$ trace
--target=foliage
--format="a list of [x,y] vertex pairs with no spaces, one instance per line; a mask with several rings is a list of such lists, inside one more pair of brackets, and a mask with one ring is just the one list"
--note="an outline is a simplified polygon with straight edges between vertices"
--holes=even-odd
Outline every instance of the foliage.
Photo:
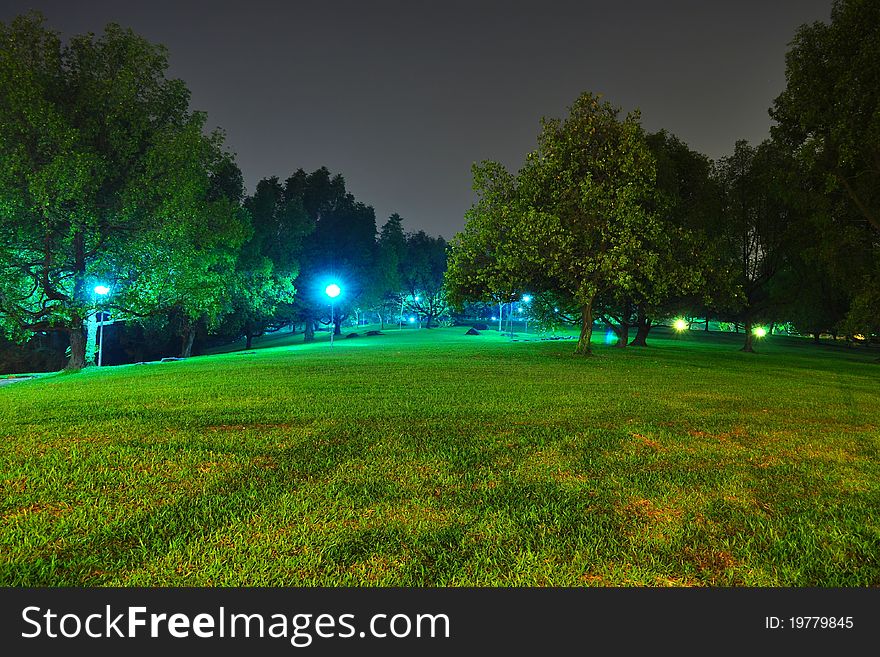
[[810,172],[817,224],[833,223],[835,230],[824,232],[829,244],[836,245],[831,251],[847,255],[837,258],[819,253],[823,261],[817,264],[833,276],[835,285],[849,289],[853,298],[853,314],[845,323],[849,330],[869,330],[871,316],[880,318],[880,305],[876,305],[876,270],[880,261],[880,81],[880,5],[872,0],[834,0],[830,23],[818,22],[800,27],[786,56],[786,88],[774,101],[770,114],[777,122],[771,133]]
[[0,150],[0,234],[4,247],[0,276],[0,320],[8,334],[23,340],[34,331],[60,331],[69,334],[72,348],[71,369],[85,366],[84,322],[96,305],[91,289],[99,280],[112,288],[114,310],[134,316],[145,315],[186,298],[188,309],[216,307],[223,272],[245,234],[245,227],[227,198],[210,199],[212,170],[224,163],[220,133],[204,136],[205,115],[188,110],[189,94],[182,81],[166,79],[167,59],[165,49],[111,23],[101,36],[75,36],[64,46],[57,34],[44,28],[42,16],[30,13],[0,26]]
[[637,112],[619,120],[619,109],[586,92],[572,104],[567,119],[543,119],[536,152],[530,154],[523,169],[514,177],[492,162],[475,169],[475,186],[480,198],[463,233],[453,242],[449,281],[453,299],[518,299],[523,291],[550,292],[580,309],[582,331],[576,352],[588,354],[594,302],[599,294],[612,290],[624,292],[638,289],[640,280],[657,277],[660,258],[655,246],[661,241],[660,225],[649,208],[654,191],[654,160],[646,145]]

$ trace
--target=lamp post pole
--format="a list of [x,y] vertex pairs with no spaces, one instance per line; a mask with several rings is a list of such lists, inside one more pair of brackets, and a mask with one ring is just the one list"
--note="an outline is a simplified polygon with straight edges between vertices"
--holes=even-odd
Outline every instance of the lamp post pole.
[[325,294],[330,298],[331,312],[330,333],[331,331],[330,343],[330,347],[333,347],[335,328],[335,317],[334,300],[341,294],[341,290],[340,286],[334,283],[330,283],[325,289]]
[[330,347],[333,347],[335,328],[334,303],[331,297],[331,317],[330,330],[331,334],[330,341]]
[[[100,320],[98,324],[98,353],[97,366],[102,367],[103,339],[103,330],[104,320],[103,313],[99,308],[96,314]],[[99,295],[99,297],[103,297],[110,293],[109,287],[102,285],[97,285],[94,289],[95,294]]]

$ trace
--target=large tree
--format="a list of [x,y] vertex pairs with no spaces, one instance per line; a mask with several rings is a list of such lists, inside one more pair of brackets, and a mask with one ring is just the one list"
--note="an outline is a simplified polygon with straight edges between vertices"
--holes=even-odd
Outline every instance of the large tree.
[[[589,355],[596,298],[612,290],[623,292],[636,288],[638,278],[656,276],[660,262],[654,246],[660,241],[660,225],[650,208],[654,192],[655,162],[646,144],[637,111],[621,118],[619,109],[587,92],[575,100],[566,119],[543,119],[537,148],[516,177],[509,176],[498,164],[483,166],[485,191],[478,189],[482,199],[491,199],[477,214],[479,223],[475,229],[467,229],[453,244],[450,281],[455,284],[454,295],[476,297],[489,291],[511,295],[513,301],[527,290],[536,293],[552,292],[563,304],[579,309],[581,333],[575,353]],[[487,261],[493,277],[487,278],[479,261]]]
[[382,329],[386,320],[401,313],[403,289],[402,269],[406,256],[406,238],[403,228],[403,219],[399,214],[393,213],[381,229],[377,243],[376,262],[373,291],[370,299],[372,307],[376,309]]
[[236,262],[234,284],[232,288],[232,306],[224,321],[224,332],[232,338],[244,334],[247,350],[251,347],[253,338],[290,323],[290,311],[296,292],[294,282],[299,272],[299,260],[304,238],[314,227],[305,210],[300,197],[295,194],[290,180],[283,186],[276,176],[258,182],[254,195],[244,200],[244,206],[249,214],[253,228],[251,236],[241,249]]
[[31,14],[0,25],[0,236],[4,245],[0,276],[0,321],[7,333],[22,338],[37,330],[69,334],[71,357],[67,367],[77,370],[86,364],[84,322],[96,307],[92,290],[97,281],[109,281],[113,288],[113,302],[118,310],[135,316],[155,309],[157,294],[136,294],[132,290],[149,291],[151,281],[187,281],[205,270],[200,255],[226,241],[231,249],[245,236],[232,204],[222,199],[210,200],[211,166],[221,163],[220,134],[204,135],[205,115],[189,110],[189,94],[183,82],[166,78],[167,58],[165,49],[111,23],[101,36],[75,36],[64,46],[58,34],[45,28],[41,15]]
[[373,208],[358,201],[346,190],[344,178],[338,174],[333,176],[323,167],[309,174],[299,169],[286,183],[287,193],[291,198],[299,198],[315,229],[304,239],[300,271],[296,280],[297,294],[295,306],[297,318],[306,324],[305,341],[313,340],[315,322],[331,323],[330,299],[323,293],[328,283],[334,282],[341,286],[342,293],[333,303],[331,330],[339,335],[342,322],[360,306],[373,289],[376,255],[376,222]]
[[[815,222],[823,227],[832,222],[836,230],[824,234],[838,243],[836,248],[824,250],[826,255],[846,251],[849,264],[860,263],[860,269],[839,280],[853,291],[852,312],[844,323],[848,331],[875,332],[880,311],[876,291],[880,286],[880,4],[873,0],[834,0],[830,23],[816,22],[799,28],[786,57],[786,88],[775,100],[770,112],[777,123],[772,129],[773,138],[787,148],[810,175],[814,196],[825,198],[814,203]],[[840,273],[838,264],[826,256],[822,268]]]
[[447,244],[442,237],[430,237],[423,230],[406,236],[406,247],[401,269],[401,275],[406,309],[416,313],[425,323],[425,328],[430,329],[435,321],[449,312],[449,307],[444,286],[444,277],[447,267]]
[[753,352],[753,326],[760,321],[772,321],[780,316],[779,310],[789,302],[782,293],[782,277],[790,263],[789,255],[796,242],[792,239],[802,216],[804,199],[793,162],[777,144],[768,140],[756,148],[741,140],[736,143],[734,153],[718,162],[716,174],[724,197],[722,233],[724,255],[735,274],[734,280],[741,291],[742,303],[736,312],[728,315],[730,319],[744,325],[745,339],[742,351]]

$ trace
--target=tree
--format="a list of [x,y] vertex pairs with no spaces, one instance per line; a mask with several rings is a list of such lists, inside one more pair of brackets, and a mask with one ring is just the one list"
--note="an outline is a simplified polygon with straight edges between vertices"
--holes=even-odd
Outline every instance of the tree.
[[[620,120],[620,110],[586,92],[572,104],[567,119],[543,119],[537,150],[529,155],[524,167],[515,178],[494,163],[476,170],[475,183],[482,202],[475,207],[476,226],[466,229],[453,244],[450,280],[457,296],[503,292],[517,300],[526,289],[536,294],[551,292],[565,305],[579,308],[581,333],[575,353],[589,355],[595,302],[598,296],[613,290],[624,293],[635,288],[637,275],[649,277],[657,275],[658,255],[650,246],[659,240],[660,225],[649,208],[654,190],[654,160],[646,144],[637,111]],[[489,275],[480,272],[486,267],[480,261],[487,261]]]
[[253,338],[264,334],[266,330],[275,330],[291,322],[289,310],[294,301],[296,291],[294,282],[299,272],[299,259],[304,238],[314,227],[306,213],[300,197],[294,193],[290,179],[283,186],[275,176],[258,182],[254,195],[244,200],[244,205],[250,216],[253,229],[252,236],[243,246],[236,262],[236,273],[232,294],[232,307],[226,317],[224,331],[228,335],[236,337],[244,335],[247,349],[251,348]]
[[375,214],[373,208],[355,200],[354,196],[346,191],[344,179],[338,174],[332,177],[327,169],[323,167],[310,174],[298,170],[287,183],[291,198],[299,198],[315,228],[304,240],[300,272],[296,280],[298,293],[295,306],[296,315],[306,324],[305,341],[313,340],[315,322],[323,321],[331,324],[329,300],[324,293],[325,286],[332,281],[341,285],[342,293],[335,301],[331,331],[339,335],[341,325],[370,293],[375,272],[376,230]]
[[519,205],[517,179],[498,162],[486,161],[472,166],[473,188],[478,196],[477,202],[465,213],[466,222],[464,230],[454,236],[449,246],[448,266],[445,275],[445,284],[449,302],[455,307],[461,307],[467,300],[496,304],[509,303],[519,298],[526,285],[527,275],[522,271],[513,234],[514,227],[520,221],[523,210]]
[[444,276],[447,266],[446,250],[448,245],[442,237],[430,237],[423,230],[406,236],[406,249],[401,268],[401,278],[405,295],[405,306],[425,320],[425,328],[431,329],[434,321],[448,313],[449,309],[444,286]]
[[376,268],[374,276],[375,284],[372,296],[372,305],[377,309],[382,329],[384,327],[385,319],[400,312],[401,296],[403,285],[401,271],[405,261],[407,244],[403,228],[403,221],[399,214],[394,213],[389,218],[380,231],[377,247],[377,257]]
[[717,166],[717,175],[724,193],[723,232],[725,255],[736,274],[735,280],[743,295],[742,308],[730,318],[744,325],[745,339],[742,351],[753,352],[753,327],[757,321],[772,319],[774,311],[787,302],[779,293],[780,276],[788,262],[788,250],[792,244],[792,227],[797,225],[799,193],[797,178],[792,163],[775,143],[766,140],[757,149],[742,140],[736,143],[733,155],[721,159]]
[[[815,197],[814,214],[825,214],[815,221],[820,224],[834,223],[835,230],[825,235],[839,245],[825,253],[846,251],[849,268],[857,261],[861,268],[836,282],[852,289],[853,315],[845,323],[851,331],[871,331],[869,317],[880,317],[880,304],[874,305],[880,283],[880,165],[880,4],[871,0],[834,0],[830,23],[818,22],[800,27],[786,56],[786,88],[774,101],[770,114],[777,123],[771,129],[774,140],[785,146],[811,176],[811,188]],[[825,257],[823,267],[830,271],[839,271],[839,264]]]
[[182,81],[166,79],[167,57],[165,49],[111,23],[101,36],[77,36],[64,47],[57,33],[45,29],[41,15],[31,14],[0,25],[0,200],[0,232],[5,250],[0,267],[0,320],[6,332],[21,340],[37,330],[69,334],[71,353],[68,369],[85,367],[84,321],[96,308],[91,290],[98,280],[112,283],[114,308],[131,316],[144,316],[166,302],[154,286],[177,291],[205,283],[202,275],[220,261],[201,258],[202,253],[234,250],[245,234],[230,202],[209,199],[212,166],[221,163],[222,134],[204,135],[205,115],[188,111],[189,94]]
[[637,332],[631,344],[646,347],[646,339],[653,323],[658,319],[674,315],[685,309],[719,307],[736,305],[736,292],[732,278],[723,261],[719,239],[722,200],[721,189],[712,175],[712,163],[707,157],[691,149],[676,136],[662,130],[645,137],[656,162],[656,192],[653,209],[662,227],[652,250],[658,254],[658,265],[652,275],[638,277],[634,292],[627,297],[634,307]]

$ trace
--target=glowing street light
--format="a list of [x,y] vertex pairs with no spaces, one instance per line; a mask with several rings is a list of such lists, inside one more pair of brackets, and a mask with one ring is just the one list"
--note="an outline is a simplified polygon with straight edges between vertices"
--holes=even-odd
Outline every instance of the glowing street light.
[[688,324],[683,318],[679,318],[674,321],[673,327],[677,332],[682,332],[688,329]]
[[533,298],[529,295],[525,295],[522,297],[522,301],[525,303],[530,303],[532,299]]
[[330,345],[332,349],[335,329],[334,301],[341,293],[341,289],[339,285],[335,283],[330,283],[325,289],[325,294],[331,299],[331,320],[330,331],[331,335],[330,340]]
[[[98,367],[102,366],[103,331],[104,319],[102,315],[98,330],[99,331],[98,342],[98,356],[97,365]],[[101,297],[107,296],[110,292],[110,288],[102,284],[95,286],[94,291],[95,294]],[[98,310],[97,314],[101,315],[102,311]]]
[[760,338],[762,338],[766,336],[767,332],[765,328],[760,326],[753,328],[753,333],[755,337]]

